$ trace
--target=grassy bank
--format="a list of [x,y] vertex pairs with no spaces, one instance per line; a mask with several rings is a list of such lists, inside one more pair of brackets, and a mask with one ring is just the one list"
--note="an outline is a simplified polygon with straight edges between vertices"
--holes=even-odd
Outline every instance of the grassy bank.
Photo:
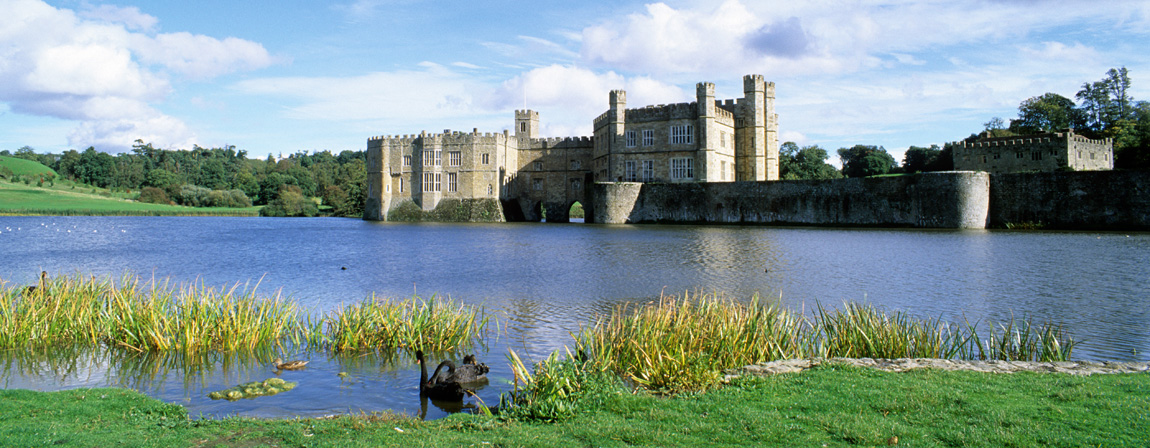
[[215,207],[209,208],[176,206],[163,204],[142,203],[124,198],[127,194],[102,192],[83,186],[77,186],[69,181],[58,181],[53,185],[45,184],[39,187],[34,183],[29,184],[0,181],[0,215],[20,215],[125,216],[258,216],[260,207],[232,208]]
[[429,422],[384,415],[324,419],[264,420],[234,418],[212,421],[188,420],[182,407],[153,400],[135,392],[116,389],[85,389],[46,393],[17,390],[0,390],[0,444],[7,446],[357,446],[787,446],[884,446],[895,436],[898,446],[1144,446],[1150,434],[1145,428],[1150,414],[1150,374],[1077,376],[1057,374],[984,374],[968,372],[920,371],[893,373],[845,367],[824,367],[801,373],[742,380],[717,391],[668,398],[614,391],[587,402],[570,419],[550,423],[497,416],[459,415]]

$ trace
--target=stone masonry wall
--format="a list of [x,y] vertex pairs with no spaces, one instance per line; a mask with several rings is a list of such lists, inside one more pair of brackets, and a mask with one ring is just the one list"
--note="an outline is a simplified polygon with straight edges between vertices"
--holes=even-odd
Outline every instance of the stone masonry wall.
[[663,222],[686,223],[743,223],[842,226],[922,227],[933,228],[985,228],[989,199],[989,174],[977,172],[946,172],[942,173],[924,173],[908,176],[820,181],[794,181],[674,184],[598,183],[592,187],[591,200],[596,223],[642,223]]
[[1110,171],[996,174],[991,176],[989,222],[992,227],[1004,227],[1008,224],[1030,223],[1053,229],[1150,229],[1150,172]]

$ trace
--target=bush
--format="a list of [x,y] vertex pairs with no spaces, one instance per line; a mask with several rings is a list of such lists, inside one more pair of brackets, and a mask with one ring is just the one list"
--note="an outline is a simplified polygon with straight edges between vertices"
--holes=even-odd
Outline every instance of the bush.
[[162,204],[172,204],[172,203],[167,194],[161,189],[154,187],[144,187],[141,191],[138,200],[140,202]]
[[197,207],[250,207],[252,204],[251,200],[240,190],[213,190],[195,185],[187,184],[180,187],[179,193],[175,199],[181,205]]
[[260,212],[260,216],[277,217],[312,217],[318,215],[318,208],[312,200],[304,196],[300,188],[293,185],[282,185],[276,198],[270,201]]

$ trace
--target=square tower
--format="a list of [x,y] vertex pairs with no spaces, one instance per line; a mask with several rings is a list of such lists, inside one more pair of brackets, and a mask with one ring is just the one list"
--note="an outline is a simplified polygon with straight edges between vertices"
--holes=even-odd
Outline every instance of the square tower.
[[528,140],[538,138],[539,134],[539,115],[537,111],[529,110],[515,110],[515,117],[516,121],[515,128],[515,136],[520,140]]

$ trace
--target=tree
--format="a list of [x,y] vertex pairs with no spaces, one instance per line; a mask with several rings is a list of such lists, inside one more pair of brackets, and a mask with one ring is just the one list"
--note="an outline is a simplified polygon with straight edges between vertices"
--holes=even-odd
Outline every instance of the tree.
[[1086,126],[1086,118],[1084,113],[1078,109],[1073,101],[1055,93],[1047,93],[1040,96],[1030,98],[1022,102],[1019,107],[1019,118],[1011,121],[1009,131],[1020,134],[1030,134],[1042,132],[1052,132],[1069,128],[1080,128]]
[[912,146],[906,150],[902,164],[903,170],[908,173],[913,173],[923,171],[928,171],[932,163],[942,155],[942,150],[936,145],[932,145],[928,148],[924,147]]
[[780,148],[780,178],[786,180],[813,180],[842,178],[842,174],[833,166],[825,162],[828,157],[828,152],[816,145],[807,146],[802,148],[792,142],[786,142]]
[[890,172],[897,166],[894,158],[882,146],[864,145],[856,145],[850,148],[839,148],[838,153],[843,165],[842,172],[845,177],[862,177],[886,174]]

